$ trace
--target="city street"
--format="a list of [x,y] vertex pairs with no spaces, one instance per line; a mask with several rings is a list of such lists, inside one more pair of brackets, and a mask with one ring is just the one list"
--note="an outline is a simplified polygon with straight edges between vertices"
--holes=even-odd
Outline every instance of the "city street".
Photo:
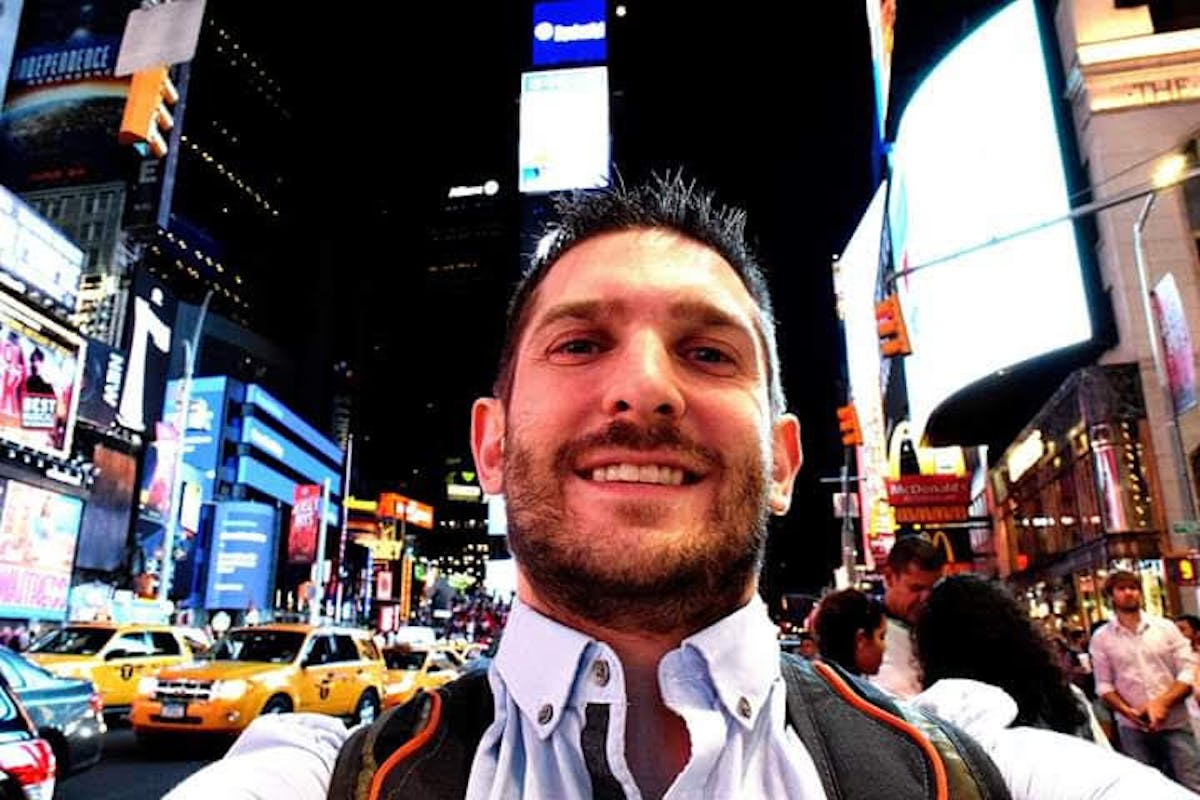
[[60,781],[54,796],[58,800],[157,800],[186,777],[222,755],[229,745],[229,741],[195,737],[180,739],[180,746],[167,748],[166,753],[147,756],[140,751],[130,728],[116,725],[106,734],[104,755],[96,766]]

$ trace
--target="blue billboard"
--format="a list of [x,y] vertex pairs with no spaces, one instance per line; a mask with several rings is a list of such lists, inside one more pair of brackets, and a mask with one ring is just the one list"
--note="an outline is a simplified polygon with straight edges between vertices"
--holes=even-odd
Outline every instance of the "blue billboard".
[[[251,456],[242,456],[237,459],[236,474],[236,482],[244,485],[269,496],[290,507],[293,502],[296,482]],[[339,525],[339,504],[331,500],[329,507],[326,512],[326,524],[333,526]]]
[[287,431],[304,443],[311,445],[316,451],[325,456],[339,466],[343,463],[343,453],[337,444],[319,432],[311,425],[289,409],[260,386],[251,383],[246,390],[245,403],[260,409],[277,422]]
[[246,417],[241,420],[239,441],[263,452],[300,474],[303,478],[312,483],[322,484],[327,478],[330,482],[331,494],[341,496],[342,477],[337,471],[311,456],[256,418]]
[[238,501],[218,503],[215,515],[209,557],[205,604],[206,609],[265,609],[270,607],[278,526],[275,508],[268,504]]
[[[196,378],[192,384],[184,443],[184,463],[196,470],[199,476],[203,500],[214,500],[215,481],[220,460],[224,437],[226,398],[229,382],[228,378],[223,376]],[[176,412],[178,395],[183,381],[174,380],[169,383],[163,411],[163,419],[170,419]]]
[[532,42],[533,46],[532,63],[537,66],[571,63],[604,63],[607,56],[606,13],[604,0],[566,0],[559,2],[534,4],[533,15]]

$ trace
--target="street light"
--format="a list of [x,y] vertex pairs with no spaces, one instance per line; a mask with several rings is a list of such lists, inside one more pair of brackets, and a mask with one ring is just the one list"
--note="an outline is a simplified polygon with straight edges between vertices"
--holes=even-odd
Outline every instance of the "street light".
[[191,340],[184,340],[185,363],[183,380],[179,396],[178,444],[175,453],[169,509],[164,529],[163,556],[159,586],[159,601],[168,602],[174,566],[173,550],[178,528],[178,519],[182,485],[181,478],[183,467],[192,382],[205,317],[214,292],[209,288],[199,309]]
[[1154,171],[1152,179],[1153,190],[1147,195],[1133,226],[1133,246],[1141,299],[1156,377],[1169,415],[1167,426],[1170,436],[1183,521],[1196,520],[1194,497],[1186,463],[1185,450],[1179,426],[1174,394],[1170,385],[1169,375],[1163,357],[1157,321],[1152,308],[1151,293],[1148,282],[1143,236],[1144,228],[1159,192],[1177,185],[1190,176],[1186,171],[1188,160],[1181,154],[1176,154],[1162,160]]

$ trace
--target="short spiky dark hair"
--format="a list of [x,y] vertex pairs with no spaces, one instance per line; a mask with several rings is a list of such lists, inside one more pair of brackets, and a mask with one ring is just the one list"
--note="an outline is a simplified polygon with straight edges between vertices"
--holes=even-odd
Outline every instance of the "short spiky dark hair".
[[562,196],[555,203],[557,222],[549,228],[517,283],[507,310],[506,329],[494,393],[507,404],[512,392],[516,350],[528,320],[528,312],[537,289],[555,263],[574,246],[605,233],[632,230],[667,229],[710,248],[726,260],[743,283],[759,311],[759,332],[768,362],[768,389],[773,415],[781,415],[786,406],[780,375],[774,314],[767,282],[745,238],[745,212],[718,204],[713,195],[677,173],[655,177],[646,184],[628,187],[623,184],[597,191],[579,192]]

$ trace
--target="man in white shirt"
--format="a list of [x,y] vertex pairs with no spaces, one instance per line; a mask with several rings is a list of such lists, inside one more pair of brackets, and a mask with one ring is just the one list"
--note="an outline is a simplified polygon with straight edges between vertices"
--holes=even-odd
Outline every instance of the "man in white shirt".
[[1116,616],[1094,633],[1090,646],[1097,693],[1115,713],[1122,750],[1126,755],[1163,770],[1194,792],[1200,792],[1200,750],[1191,728],[1184,702],[1191,692],[1196,658],[1190,644],[1171,621],[1143,613],[1141,582],[1133,572],[1115,570],[1106,580],[1104,589]]
[[894,696],[905,699],[913,697],[923,690],[920,669],[912,646],[911,629],[927,601],[934,585],[942,575],[945,561],[943,553],[924,536],[910,535],[897,540],[890,551],[884,568],[886,625],[886,648],[880,670],[871,680]]

